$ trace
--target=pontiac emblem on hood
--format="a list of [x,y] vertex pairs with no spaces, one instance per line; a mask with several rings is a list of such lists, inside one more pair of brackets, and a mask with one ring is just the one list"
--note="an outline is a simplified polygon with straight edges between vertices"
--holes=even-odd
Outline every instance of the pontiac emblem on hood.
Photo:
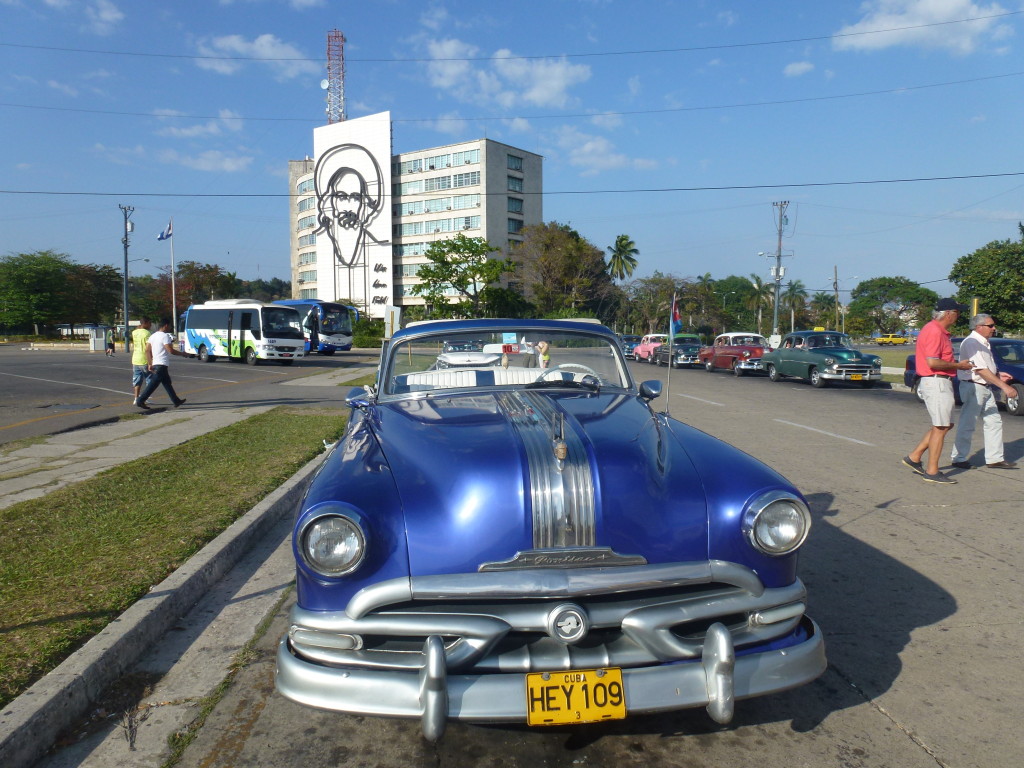
[[579,606],[572,604],[563,604],[552,609],[548,614],[547,627],[548,633],[552,638],[568,644],[574,644],[584,639],[589,629],[589,620],[584,610]]

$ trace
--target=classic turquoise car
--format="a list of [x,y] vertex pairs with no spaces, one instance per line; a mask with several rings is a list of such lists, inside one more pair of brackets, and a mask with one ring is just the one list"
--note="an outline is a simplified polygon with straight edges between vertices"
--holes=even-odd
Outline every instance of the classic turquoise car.
[[863,353],[853,348],[848,335],[833,331],[800,331],[787,334],[777,349],[763,355],[762,361],[770,379],[775,382],[784,377],[794,377],[808,380],[815,387],[824,387],[831,381],[843,381],[856,382],[867,389],[882,379],[881,360],[878,356]]

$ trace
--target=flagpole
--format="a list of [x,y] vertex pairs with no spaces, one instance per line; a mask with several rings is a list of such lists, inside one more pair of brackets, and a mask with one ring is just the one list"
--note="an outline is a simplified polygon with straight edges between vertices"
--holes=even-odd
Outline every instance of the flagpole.
[[669,416],[671,389],[671,380],[672,362],[674,347],[674,333],[673,326],[676,307],[676,295],[674,291],[671,305],[668,326],[668,337],[666,341],[669,353],[667,359],[668,373],[667,371],[666,389],[665,406],[664,413]]
[[172,233],[170,251],[171,249],[171,260],[170,264],[171,272],[171,287],[172,309],[172,315],[173,329],[175,340],[177,343],[178,325],[177,327],[178,317],[176,307],[175,258],[174,253],[173,226],[173,217],[171,217],[169,227]]

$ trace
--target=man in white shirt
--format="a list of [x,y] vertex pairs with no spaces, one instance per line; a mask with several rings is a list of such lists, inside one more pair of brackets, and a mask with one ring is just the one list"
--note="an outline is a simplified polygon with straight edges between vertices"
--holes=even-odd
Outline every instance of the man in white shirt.
[[952,466],[968,470],[971,466],[968,460],[974,430],[980,415],[983,425],[986,467],[1001,469],[1016,469],[1016,462],[1004,460],[1004,450],[1002,434],[1002,423],[993,388],[1002,390],[1007,397],[1015,397],[1018,392],[1006,382],[1011,378],[1008,374],[998,372],[992,353],[989,339],[994,335],[996,324],[989,314],[978,314],[970,319],[971,334],[961,343],[959,354],[960,361],[969,360],[975,365],[971,371],[958,371],[958,384],[962,402],[962,408],[951,455]]
[[151,361],[150,369],[152,373],[146,385],[134,403],[135,406],[144,409],[150,409],[146,402],[158,385],[162,384],[175,409],[185,403],[187,399],[178,397],[173,387],[169,371],[169,364],[170,356],[175,355],[187,357],[184,353],[174,348],[174,338],[169,332],[171,325],[170,319],[162,319],[159,330],[151,335],[148,342],[151,354]]

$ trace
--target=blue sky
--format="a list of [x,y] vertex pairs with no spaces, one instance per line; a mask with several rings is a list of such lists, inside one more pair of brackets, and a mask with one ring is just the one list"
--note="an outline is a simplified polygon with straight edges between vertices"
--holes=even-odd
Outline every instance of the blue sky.
[[783,245],[787,275],[811,289],[830,290],[834,267],[844,290],[869,277],[899,274],[946,293],[945,278],[956,259],[994,240],[1016,238],[1024,210],[1022,9],[1021,1],[911,0],[796,2],[521,0],[517,3],[289,0],[177,0],[172,4],[116,0],[0,0],[0,254],[53,249],[84,263],[122,264],[122,204],[135,206],[131,257],[131,271],[150,272],[169,261],[169,246],[155,238],[173,216],[175,259],[216,263],[244,278],[288,277],[287,161],[312,153],[312,128],[325,122],[325,35],[336,27],[346,35],[346,105],[349,118],[391,109],[396,153],[486,136],[544,155],[545,219],[569,223],[601,249],[626,232],[640,249],[637,277],[659,271],[680,277],[767,274],[776,241],[773,201],[790,201]]

